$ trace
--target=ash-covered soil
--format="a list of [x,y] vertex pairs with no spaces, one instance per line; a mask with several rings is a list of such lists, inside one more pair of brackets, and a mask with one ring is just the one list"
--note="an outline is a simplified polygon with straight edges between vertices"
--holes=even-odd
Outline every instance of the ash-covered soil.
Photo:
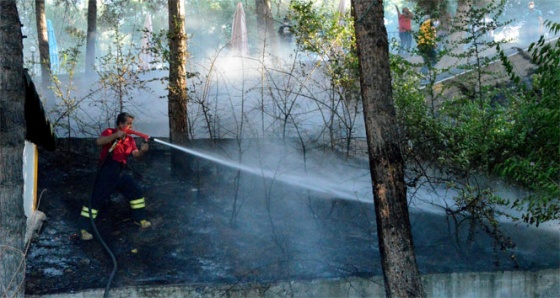
[[[352,200],[332,199],[288,184],[246,173],[238,174],[237,170],[185,154],[181,164],[190,168],[176,173],[171,168],[171,149],[153,142],[149,152],[140,161],[131,161],[130,166],[146,192],[148,216],[153,225],[149,230],[142,230],[132,222],[127,200],[116,194],[98,216],[97,225],[100,233],[117,260],[118,267],[111,286],[199,283],[265,283],[278,281],[357,276],[382,275],[373,205]],[[114,266],[109,254],[96,239],[85,242],[78,240],[76,224],[81,206],[87,203],[96,168],[97,150],[92,140],[62,140],[55,152],[40,151],[38,190],[41,195],[39,209],[49,217],[28,251],[26,294],[31,295],[78,291],[91,288],[105,288]],[[508,270],[534,270],[559,267],[559,240],[557,231],[526,228],[522,225],[501,225],[516,244],[515,248],[503,250],[478,226],[473,227],[464,223],[456,230],[452,220],[442,215],[410,211],[418,263],[421,273]],[[207,150],[221,151],[223,145],[200,142],[192,145]],[[474,231],[474,241],[470,242],[463,231]]]

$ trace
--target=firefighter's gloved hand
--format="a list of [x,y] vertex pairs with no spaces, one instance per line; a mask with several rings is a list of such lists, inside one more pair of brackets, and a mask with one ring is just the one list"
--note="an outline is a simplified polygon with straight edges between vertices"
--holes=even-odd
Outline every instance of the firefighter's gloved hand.
[[113,134],[117,137],[114,139],[124,139],[122,138],[126,137],[126,132],[119,130]]
[[143,153],[146,153],[144,152],[148,151],[149,147],[149,144],[147,142],[143,142],[140,147],[140,151]]

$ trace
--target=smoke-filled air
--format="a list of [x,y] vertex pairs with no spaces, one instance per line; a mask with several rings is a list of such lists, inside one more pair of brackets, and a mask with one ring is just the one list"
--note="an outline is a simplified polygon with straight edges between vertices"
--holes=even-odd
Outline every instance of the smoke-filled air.
[[[17,0],[22,25],[24,61],[58,139],[63,140],[56,154],[76,155],[79,171],[64,165],[40,167],[49,173],[41,177],[57,190],[57,198],[45,197],[46,207],[75,208],[56,215],[78,214],[82,205],[74,202],[89,195],[64,182],[88,178],[98,162],[95,141],[105,128],[115,127],[115,116],[124,111],[135,115],[133,129],[146,135],[150,147],[142,158],[129,164],[149,174],[140,183],[146,191],[146,205],[153,229],[142,235],[125,212],[99,223],[119,258],[136,266],[120,270],[117,285],[191,282],[244,283],[299,279],[362,277],[383,274],[381,264],[374,263],[386,253],[377,247],[381,232],[374,211],[380,207],[377,194],[396,195],[375,175],[382,171],[406,193],[407,208],[387,208],[384,214],[391,218],[390,210],[409,210],[420,273],[558,269],[560,257],[552,261],[560,248],[559,224],[558,101],[558,63],[560,0],[439,1],[407,0],[369,1],[384,8],[383,26],[369,25],[380,32],[370,52],[361,48],[357,29],[369,15],[356,15],[350,0],[300,1],[254,1],[182,0],[186,41],[184,61],[179,63],[186,71],[186,84],[176,89],[186,93],[186,111],[177,116],[170,104],[173,56],[168,17],[168,1],[98,1],[93,63],[88,62],[88,0],[44,0],[49,62],[48,72],[37,29],[35,1]],[[37,274],[31,265],[32,293],[41,293],[39,280],[71,275],[80,268],[103,273],[108,266],[100,249],[72,244],[69,236],[54,229],[46,231],[81,253],[78,264],[61,256],[58,265],[75,271],[49,267]],[[178,141],[172,117],[187,119],[182,141]],[[364,76],[388,78],[389,83],[372,89]],[[29,260],[33,265],[48,254],[32,247]],[[66,234],[73,228],[73,219],[55,219]],[[544,234],[542,242],[531,241],[534,230]],[[378,52],[381,46],[387,50],[369,60],[359,58]],[[402,161],[404,175],[401,179],[395,160]],[[182,176],[174,173],[179,165],[189,169]],[[52,292],[73,290],[71,282]],[[391,104],[380,106],[371,102],[383,99]],[[48,155],[44,160],[57,161],[59,155]],[[392,141],[383,133],[393,128]],[[377,63],[369,69],[363,67],[367,61]],[[160,261],[170,270],[158,271]],[[543,248],[543,258],[532,259]],[[145,276],[152,269],[161,275]],[[118,198],[110,203],[118,210]],[[385,141],[392,146],[375,147]],[[387,237],[401,234],[395,229]],[[362,98],[373,93],[377,98]]]

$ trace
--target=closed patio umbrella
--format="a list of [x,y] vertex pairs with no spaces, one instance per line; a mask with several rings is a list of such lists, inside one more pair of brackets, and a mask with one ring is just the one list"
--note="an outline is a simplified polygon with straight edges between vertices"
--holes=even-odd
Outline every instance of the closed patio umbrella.
[[150,66],[151,61],[152,63],[153,58],[149,50],[152,31],[153,30],[152,25],[151,15],[147,14],[145,19],[143,35],[141,43],[142,43],[141,50],[139,57],[139,61],[141,69],[148,69]]
[[247,56],[249,52],[248,49],[247,31],[246,24],[245,15],[242,4],[243,3],[239,2],[235,11],[233,20],[232,29],[232,33],[231,42],[232,50],[237,54],[241,56]]
[[57,45],[56,39],[53,26],[51,20],[47,20],[47,31],[49,47],[49,51],[50,65],[51,71],[54,75],[58,73],[59,65],[59,61]]

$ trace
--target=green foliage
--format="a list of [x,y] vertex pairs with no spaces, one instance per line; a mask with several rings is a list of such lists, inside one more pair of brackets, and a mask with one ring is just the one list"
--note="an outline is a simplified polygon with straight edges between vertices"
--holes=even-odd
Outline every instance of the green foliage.
[[[396,78],[394,85],[398,116],[415,158],[424,161],[435,160],[438,168],[458,176],[455,180],[463,182],[448,184],[464,195],[458,196],[456,210],[471,212],[467,205],[478,205],[477,200],[489,200],[484,188],[472,188],[473,176],[497,175],[529,190],[529,195],[510,203],[503,200],[491,200],[496,204],[505,204],[523,211],[522,219],[529,223],[538,225],[543,222],[560,219],[560,108],[560,47],[557,42],[548,44],[542,39],[530,46],[530,56],[537,69],[530,79],[518,77],[504,53],[498,48],[503,63],[512,81],[503,86],[488,86],[485,82],[490,75],[480,76],[481,64],[473,68],[472,80],[461,80],[465,87],[461,96],[446,99],[432,113],[415,91],[407,86],[415,81],[404,79],[405,71],[402,63],[392,65],[393,73]],[[554,32],[560,30],[560,25],[548,22],[547,26]],[[477,193],[464,196],[466,190]],[[489,224],[491,217],[485,216]],[[471,200],[460,199],[467,197]]]
[[[510,112],[503,107],[495,104],[492,96],[484,97],[484,101],[473,101],[468,97],[461,97],[454,100],[449,100],[434,110],[426,104],[425,91],[417,89],[418,81],[413,70],[397,58],[392,65],[394,95],[398,120],[403,132],[403,155],[406,159],[409,173],[416,176],[408,178],[414,183],[420,180],[445,186],[455,192],[454,201],[442,206],[456,231],[458,250],[466,254],[477,253],[469,249],[475,238],[475,234],[481,231],[494,238],[494,251],[502,253],[515,246],[500,228],[498,216],[509,215],[501,212],[495,207],[507,205],[507,201],[495,194],[492,184],[487,176],[503,157],[505,130],[510,124]],[[461,240],[459,230],[468,230],[467,236]],[[486,95],[493,94],[486,89]],[[515,255],[511,259],[515,263]]]
[[493,55],[488,55],[488,52],[507,41],[495,41],[492,34],[493,31],[509,23],[497,21],[503,13],[503,8],[505,4],[505,0],[501,0],[493,2],[491,4],[479,7],[475,5],[478,1],[472,0],[466,0],[469,8],[465,11],[458,11],[461,17],[452,24],[439,42],[443,45],[442,55],[446,55],[457,61],[467,61],[464,63],[458,63],[455,67],[469,73],[461,76],[463,83],[461,87],[464,93],[474,101],[480,101],[479,104],[483,105],[484,97],[488,97],[485,88],[485,78],[498,75],[487,72],[486,67],[499,59]]
[[147,86],[147,81],[142,79],[140,75],[143,71],[138,58],[138,49],[129,41],[128,36],[121,34],[117,25],[114,32],[114,42],[109,47],[108,53],[100,57],[96,70],[99,78],[97,82],[100,93],[104,95],[102,99],[95,103],[100,104],[107,115],[114,115],[126,110],[134,112],[139,110],[133,100],[139,90],[150,90]]
[[[480,26],[480,18],[495,10],[499,10],[501,6],[491,5],[487,7],[472,7],[465,15],[465,27],[453,26],[442,53],[471,63],[453,66],[470,71],[455,85],[461,92],[459,96],[440,98],[431,83],[422,91],[416,89],[418,83],[412,67],[406,60],[394,57],[391,65],[392,71],[394,96],[399,123],[403,132],[403,152],[409,166],[409,172],[416,176],[411,178],[412,184],[422,179],[438,183],[447,182],[446,186],[456,191],[454,205],[443,206],[448,215],[454,222],[455,228],[468,223],[469,236],[461,241],[468,245],[472,234],[478,228],[493,237],[496,252],[513,248],[514,244],[499,228],[498,216],[506,216],[537,225],[543,222],[560,219],[560,58],[560,46],[557,42],[546,44],[543,38],[529,48],[530,56],[537,69],[531,78],[521,78],[500,47],[501,43],[484,39],[484,29],[473,30],[473,25]],[[497,176],[528,191],[526,196],[507,200],[496,195],[492,178]],[[496,46],[510,80],[500,85],[488,85],[496,78],[503,79],[503,74],[489,72],[485,70],[492,60],[486,58],[485,52]],[[552,33],[560,32],[560,24],[546,23]],[[515,208],[522,212],[520,219],[512,214]],[[432,100],[432,107],[427,104],[427,98]],[[491,28],[502,24],[490,23]],[[516,262],[515,256],[511,255],[512,262]],[[497,206],[514,208],[508,210]]]
[[[430,131],[434,131],[432,126],[436,124],[429,115],[430,111],[425,101],[425,96],[418,88],[419,83],[419,78],[417,74],[414,70],[414,66],[405,59],[399,56],[391,56],[391,72],[393,80],[393,96],[396,108],[399,125],[403,128],[406,135],[403,139],[407,139],[410,136],[415,136],[419,140],[429,136],[422,132]],[[418,145],[431,143],[419,141]]]
[[[457,172],[476,172],[489,173],[500,159],[503,145],[501,140],[504,134],[503,125],[508,125],[509,118],[508,111],[497,103],[500,90],[491,86],[486,86],[485,81],[494,74],[484,70],[492,61],[482,53],[498,44],[492,40],[486,40],[486,32],[498,25],[494,22],[484,23],[483,18],[491,13],[500,14],[499,5],[490,5],[482,8],[472,7],[464,13],[463,26],[455,25],[450,27],[449,36],[440,37],[439,43],[444,43],[441,56],[449,56],[458,61],[467,61],[463,64],[456,64],[457,68],[470,71],[461,76],[461,80],[457,82],[462,93],[455,98],[438,98],[438,93],[433,91],[433,80],[425,87],[428,92],[421,95],[424,99],[426,93],[432,101],[431,108],[420,108],[418,93],[411,98],[409,93],[406,97],[401,96],[404,80],[399,77],[394,80],[396,103],[400,111],[408,111],[411,105],[418,108],[400,115],[405,126],[406,137],[410,139],[415,147],[415,152],[422,160],[436,160],[439,167],[444,167]],[[453,39],[449,37],[454,34],[462,37]],[[395,75],[395,65],[391,65]]]
[[[504,162],[497,167],[496,172],[506,178],[517,182],[525,186],[532,191],[531,195],[515,202],[514,206],[524,211],[523,218],[526,222],[533,223],[537,225],[545,221],[560,219],[560,81],[560,45],[556,42],[545,44],[543,37],[538,41],[530,46],[529,51],[533,62],[537,68],[529,83],[516,75],[506,57],[502,53],[502,59],[510,75],[514,79],[518,92],[516,100],[512,105],[514,113],[510,128],[506,136],[510,146],[505,156]],[[546,26],[553,32],[559,32],[560,24],[547,22]]]
[[[331,111],[326,124],[332,148],[343,148],[348,153],[356,120],[361,110],[360,97],[358,60],[352,19],[349,12],[342,13],[331,6],[316,6],[310,1],[291,1],[290,6],[290,12],[289,17],[295,25],[293,29],[298,49],[318,58],[313,63],[313,67],[322,71],[329,84],[331,89],[328,90],[329,98],[316,100],[320,105],[328,107]],[[302,63],[302,68],[305,72],[306,64]],[[338,126],[343,129],[334,129]]]
[[[494,249],[496,254],[506,252],[514,247],[514,243],[501,231],[498,216],[508,216],[495,206],[503,206],[510,203],[496,195],[492,184],[487,176],[503,158],[507,128],[511,126],[511,110],[501,105],[500,90],[486,86],[478,73],[483,71],[482,63],[472,68],[474,75],[462,81],[466,90],[478,90],[464,93],[455,98],[438,98],[433,83],[427,85],[423,90],[418,88],[419,78],[414,65],[399,56],[392,56],[391,66],[393,81],[393,92],[399,124],[402,130],[402,151],[407,163],[409,184],[414,185],[419,181],[438,184],[454,191],[454,200],[443,207],[455,231],[457,249],[467,255],[477,254],[472,249],[476,234],[481,231],[494,238]],[[511,260],[515,263],[515,256],[511,255]],[[431,102],[426,100],[432,98]]]
[[78,134],[89,133],[84,122],[88,121],[78,116],[80,112],[82,113],[89,107],[83,103],[91,97],[88,95],[80,96],[78,91],[81,87],[78,77],[77,69],[79,69],[79,65],[83,65],[82,57],[80,49],[84,45],[86,38],[85,34],[81,31],[76,30],[72,27],[66,27],[67,35],[74,38],[75,46],[64,49],[59,52],[60,62],[60,71],[56,74],[52,74],[52,84],[49,88],[54,96],[54,102],[48,105],[48,113],[53,119],[53,126],[59,136],[62,134],[68,138],[74,137]]
[[68,28],[70,36],[74,36],[76,40],[76,46],[65,49],[59,52],[61,72],[66,74],[64,76],[58,75],[52,75],[52,85],[50,88],[57,99],[47,112],[54,118],[53,122],[53,126],[59,133],[63,131],[68,138],[72,137],[71,124],[72,121],[79,122],[80,120],[75,116],[75,112],[80,108],[80,104],[86,99],[77,97],[75,94],[77,88],[74,80],[77,67],[80,62],[81,53],[79,49],[81,48],[85,41],[85,35],[80,32],[72,32],[72,28]]
[[327,65],[326,70],[328,75],[332,77],[335,85],[348,86],[355,85],[358,80],[358,61],[356,49],[353,21],[348,12],[344,15],[339,12],[333,12],[333,8],[321,7],[323,8],[315,8],[312,2],[292,1],[290,6],[291,12],[290,16],[295,22],[294,31],[296,38],[297,45],[301,50],[315,54],[319,57],[321,57],[320,61]]

